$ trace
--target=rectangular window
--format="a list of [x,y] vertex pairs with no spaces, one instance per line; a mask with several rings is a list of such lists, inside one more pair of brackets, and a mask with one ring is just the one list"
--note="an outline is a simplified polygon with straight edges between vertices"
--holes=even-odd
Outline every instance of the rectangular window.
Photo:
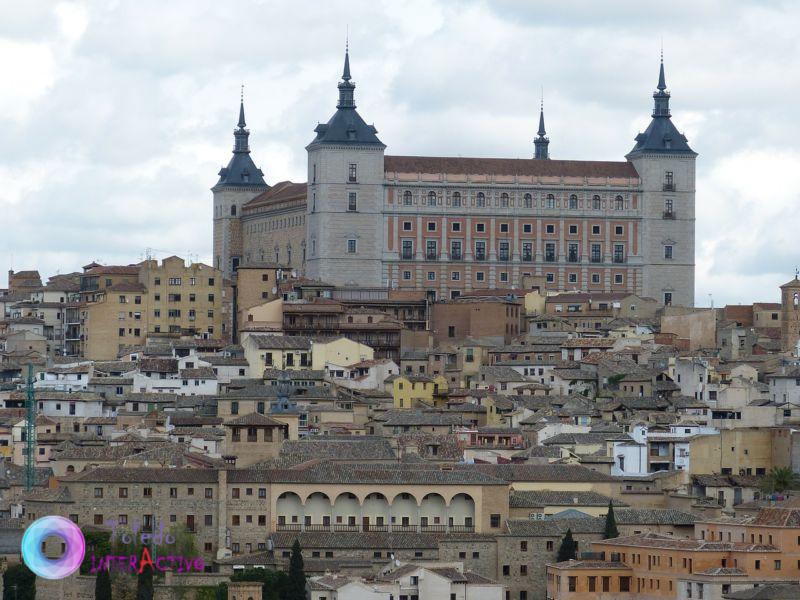
[[533,258],[532,243],[528,242],[522,243],[522,261],[527,262],[531,262]]
[[577,243],[568,243],[568,262],[572,262],[574,263],[580,261],[579,246]]
[[509,224],[507,223],[501,223],[500,226],[500,232],[503,233],[508,233],[509,231]]
[[356,253],[357,249],[357,240],[353,239],[349,239],[347,242],[347,252],[350,253]]
[[665,245],[664,248],[664,258],[667,260],[672,260],[673,256],[673,246],[671,245]]
[[461,230],[461,223],[459,222],[455,222],[451,223],[451,231],[454,232],[460,232]]
[[348,177],[348,181],[352,183],[357,181],[357,164],[353,163],[349,163]]
[[482,261],[486,260],[486,241],[475,241],[475,260]]
[[437,242],[433,240],[426,240],[426,260],[435,260],[438,258],[437,251]]
[[451,241],[450,254],[450,260],[462,260],[462,242],[459,240],[455,240]]
[[545,262],[556,262],[556,246],[554,242],[547,242],[545,245]]
[[459,281],[460,279],[460,272],[456,271],[452,272],[451,273],[451,280],[454,281]]
[[402,240],[401,258],[407,260],[413,259],[413,240]]
[[403,271],[403,275],[402,276],[403,280],[411,280],[411,271]]
[[613,262],[619,264],[625,262],[625,250],[623,244],[614,244],[613,253]]
[[435,232],[437,228],[436,223],[435,221],[431,221],[427,222],[427,231],[431,232]]
[[504,261],[508,261],[510,258],[510,249],[509,242],[505,241],[499,243],[499,254],[498,259]]
[[532,233],[532,226],[530,223],[527,223],[523,224],[523,233]]
[[427,272],[427,280],[430,281],[434,281],[435,279],[435,272],[431,271]]
[[592,263],[598,263],[602,262],[602,248],[601,244],[596,243],[591,245],[591,254],[590,259]]
[[403,231],[411,231],[412,229],[412,222],[408,221],[404,221],[403,224]]
[[357,192],[348,192],[348,211],[357,211]]
[[485,231],[485,223],[476,223],[476,227],[475,225],[476,231],[478,233],[484,233]]
[[486,273],[478,271],[480,272],[476,272],[476,281],[483,282],[485,279],[485,274]]

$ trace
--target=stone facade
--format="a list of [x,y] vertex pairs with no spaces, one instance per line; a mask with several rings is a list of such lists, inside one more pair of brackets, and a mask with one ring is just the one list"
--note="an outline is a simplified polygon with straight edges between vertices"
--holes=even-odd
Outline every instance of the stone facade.
[[300,185],[284,182],[275,186],[295,190],[281,201],[251,201],[259,210],[245,207],[239,231],[219,188],[215,188],[215,203],[225,204],[215,212],[215,256],[234,255],[240,246],[233,240],[239,232],[245,261],[288,261],[311,278],[337,285],[425,290],[434,298],[450,298],[476,289],[521,287],[525,281],[544,281],[546,289],[633,293],[668,304],[690,306],[694,303],[695,154],[671,122],[662,66],[651,125],[623,162],[549,160],[547,152],[539,152],[535,159],[498,159],[384,156],[385,146],[355,110],[348,56],[336,112],[327,124],[320,125],[308,150],[308,181],[305,199],[296,192]]

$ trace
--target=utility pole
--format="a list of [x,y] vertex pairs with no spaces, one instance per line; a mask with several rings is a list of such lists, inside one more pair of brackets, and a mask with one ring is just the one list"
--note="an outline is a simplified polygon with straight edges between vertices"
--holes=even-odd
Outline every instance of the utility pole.
[[35,429],[36,409],[33,382],[33,365],[29,362],[28,367],[26,393],[26,451],[25,474],[25,481],[26,491],[30,491],[33,487],[35,483]]

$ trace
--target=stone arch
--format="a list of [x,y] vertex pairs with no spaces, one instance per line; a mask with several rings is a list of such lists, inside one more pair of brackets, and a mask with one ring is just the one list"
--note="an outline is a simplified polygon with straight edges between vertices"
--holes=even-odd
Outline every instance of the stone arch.
[[363,524],[368,528],[375,526],[380,527],[388,526],[391,518],[391,507],[387,498],[383,493],[377,492],[371,492],[364,499],[361,507]]
[[413,526],[417,524],[419,510],[417,501],[414,494],[404,492],[396,494],[391,504],[392,516],[392,524],[398,526]]
[[304,505],[306,526],[311,525],[330,525],[332,517],[332,509],[330,497],[326,494],[322,492],[313,492],[307,496]]
[[300,497],[294,492],[287,491],[279,495],[276,501],[276,516],[278,524],[292,525],[296,524],[299,525],[303,521],[304,509],[303,504]]
[[361,516],[361,507],[358,498],[355,494],[348,492],[343,492],[337,496],[333,504],[333,509],[332,513],[334,525],[357,526]]
[[444,498],[439,493],[429,493],[422,498],[419,509],[420,525],[424,527],[429,527],[444,526],[447,521],[447,506]]
[[474,500],[469,494],[463,493],[458,493],[452,497],[448,506],[448,524],[451,526],[462,527],[474,527],[475,517],[475,504]]

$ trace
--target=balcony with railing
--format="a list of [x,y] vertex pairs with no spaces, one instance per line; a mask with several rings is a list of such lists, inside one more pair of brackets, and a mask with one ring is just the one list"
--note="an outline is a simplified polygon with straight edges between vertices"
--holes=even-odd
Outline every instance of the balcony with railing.
[[576,252],[569,252],[567,258],[567,262],[573,263],[577,263],[580,262],[581,258],[580,254]]
[[485,261],[486,259],[486,255],[485,250],[476,250],[475,255],[475,257],[474,257],[476,261]]
[[427,250],[426,253],[426,260],[437,260],[438,256],[436,250]]
[[463,260],[462,252],[459,250],[453,250],[450,255],[450,259],[454,261],[459,261]]
[[544,258],[546,263],[547,262],[556,262],[557,258],[555,252],[551,251],[547,251]]

